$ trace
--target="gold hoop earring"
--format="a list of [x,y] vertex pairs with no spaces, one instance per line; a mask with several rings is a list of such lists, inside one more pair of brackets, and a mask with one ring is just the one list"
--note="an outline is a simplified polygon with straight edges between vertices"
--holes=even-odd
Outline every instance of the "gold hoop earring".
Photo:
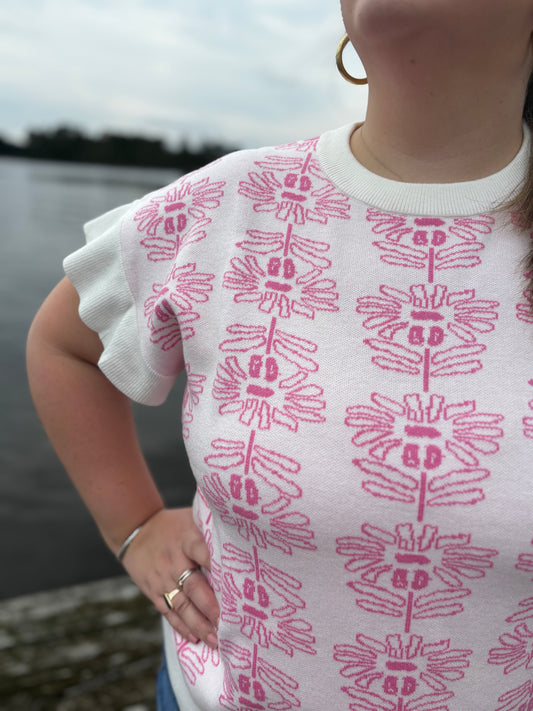
[[349,74],[344,66],[342,55],[345,48],[350,41],[348,35],[346,34],[341,41],[337,49],[336,57],[336,61],[337,67],[340,73],[347,82],[357,85],[364,85],[368,84],[368,78],[357,78],[353,77]]

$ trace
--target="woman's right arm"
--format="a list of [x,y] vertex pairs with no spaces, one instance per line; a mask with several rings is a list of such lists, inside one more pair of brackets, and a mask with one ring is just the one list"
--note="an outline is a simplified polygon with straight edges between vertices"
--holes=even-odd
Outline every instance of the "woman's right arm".
[[97,366],[103,347],[98,335],[82,322],[78,314],[79,298],[69,279],[64,278],[50,294],[36,316],[29,332],[27,348],[27,364],[30,387],[36,408],[50,441],[91,513],[107,545],[116,554],[127,537],[140,523],[146,522],[123,558],[124,566],[131,577],[157,608],[182,635],[192,640],[201,639],[216,647],[215,629],[218,618],[218,608],[214,594],[203,575],[190,575],[185,584],[185,592],[174,598],[175,612],[169,612],[162,595],[176,587],[176,580],[184,570],[200,565],[209,569],[209,554],[201,533],[194,524],[191,509],[166,509],[140,450],[130,402],[103,374]]

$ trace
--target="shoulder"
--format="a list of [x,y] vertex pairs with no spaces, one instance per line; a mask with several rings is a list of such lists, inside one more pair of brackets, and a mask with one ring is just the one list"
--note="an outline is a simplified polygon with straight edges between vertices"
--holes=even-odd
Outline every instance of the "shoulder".
[[300,203],[311,191],[323,188],[327,179],[321,169],[317,153],[319,137],[285,144],[235,151],[195,171],[182,176],[172,183],[146,195],[131,205],[123,223],[123,235],[127,237],[142,235],[142,245],[151,248],[151,242],[156,236],[159,242],[158,248],[169,254],[176,252],[173,239],[177,238],[181,247],[205,237],[209,224],[212,228],[226,219],[235,220],[235,212],[244,209],[265,212],[277,205],[282,207],[290,200],[289,209],[301,209]]
[[284,144],[267,146],[258,148],[238,150],[228,154],[194,171],[181,176],[170,184],[162,187],[144,196],[131,207],[137,210],[144,205],[170,202],[179,202],[185,199],[195,201],[209,199],[215,201],[223,195],[225,185],[238,183],[257,170],[300,170],[305,163],[309,164],[316,154],[319,137]]

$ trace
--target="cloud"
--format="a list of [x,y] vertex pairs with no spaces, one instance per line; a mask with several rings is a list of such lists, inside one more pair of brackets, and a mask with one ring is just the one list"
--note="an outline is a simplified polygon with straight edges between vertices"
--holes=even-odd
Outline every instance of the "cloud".
[[215,3],[211,0],[185,0],[179,3],[163,0],[4,0],[0,5],[0,89],[4,115],[0,131],[14,135],[29,128],[69,123],[97,133],[104,130],[160,135],[173,143],[183,138],[222,140],[242,146],[279,142],[320,132],[326,128],[363,117],[367,90],[350,87],[340,80],[334,65],[335,48],[343,31],[339,10],[318,0],[229,0]]

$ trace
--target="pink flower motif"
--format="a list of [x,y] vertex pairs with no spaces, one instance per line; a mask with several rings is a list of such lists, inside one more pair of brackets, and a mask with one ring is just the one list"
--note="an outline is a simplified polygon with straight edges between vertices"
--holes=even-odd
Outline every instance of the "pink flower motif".
[[528,628],[527,624],[523,623],[514,628],[513,633],[505,633],[498,638],[502,646],[499,648],[494,648],[490,650],[488,662],[495,665],[504,665],[504,674],[508,674],[522,667],[528,670],[533,670],[533,631]]
[[295,233],[290,223],[285,234],[281,232],[268,232],[260,230],[248,230],[246,234],[247,238],[236,245],[248,253],[270,256],[277,253],[278,258],[292,256],[292,258],[303,262],[307,265],[324,271],[331,267],[331,261],[325,255],[331,247],[328,243],[303,237]]
[[[475,290],[449,292],[446,286],[438,285],[429,287],[423,283],[411,287],[408,293],[384,285],[380,287],[381,296],[366,296],[358,299],[357,313],[368,314],[363,324],[368,330],[377,330],[378,337],[365,339],[364,343],[378,353],[372,357],[372,362],[382,369],[423,376],[424,391],[429,392],[429,378],[474,373],[481,369],[482,363],[478,356],[486,350],[486,346],[478,343],[478,334],[485,334],[494,330],[494,322],[498,317],[496,309],[498,302],[475,299]],[[458,345],[445,346],[450,336]]]
[[223,692],[219,698],[220,706],[229,711],[291,711],[296,708],[301,708],[301,703],[295,695],[299,687],[298,683],[291,677],[283,671],[273,666],[258,654],[260,650],[256,644],[252,650],[246,649],[226,639],[221,639],[219,645],[225,668]]
[[244,259],[236,258],[231,259],[232,269],[224,274],[224,287],[238,291],[235,297],[235,302],[257,303],[259,310],[270,314],[274,312],[284,319],[295,313],[313,319],[316,311],[339,311],[335,303],[338,298],[338,293],[334,291],[336,284],[330,279],[322,278],[322,271],[317,268],[298,276],[292,258],[271,257],[265,270],[254,255],[246,255]]
[[533,439],[533,417],[524,417],[523,420],[524,429],[523,431],[525,436],[530,439]]
[[[323,389],[316,385],[304,383],[309,374],[301,372],[296,385],[292,387],[279,383],[278,397],[270,402],[265,399],[276,394],[271,387],[262,388],[258,386],[252,393],[247,375],[235,357],[227,357],[223,363],[219,364],[212,394],[216,399],[224,401],[219,410],[221,414],[236,414],[241,423],[250,426],[255,422],[260,430],[267,430],[275,423],[297,432],[299,421],[321,422],[325,419],[321,412],[326,405],[322,399]],[[247,397],[244,393],[251,393],[258,396]]]
[[150,341],[158,346],[164,351],[172,350],[184,341],[192,337],[195,333],[194,329],[190,324],[199,318],[199,314],[192,312],[181,315],[179,322],[177,316],[171,304],[168,300],[162,300],[154,309],[151,318],[150,324],[151,330]]
[[138,223],[137,230],[148,235],[140,242],[148,251],[148,259],[155,261],[174,259],[183,245],[203,239],[206,235],[204,228],[212,221],[206,217],[206,211],[219,207],[223,193],[224,182],[211,183],[209,178],[195,180],[191,177],[178,181],[167,189],[150,195],[136,212],[133,219]]
[[533,680],[528,680],[518,687],[507,692],[499,697],[498,701],[503,704],[497,708],[496,711],[533,711]]
[[144,314],[151,332],[150,340],[166,351],[172,349],[182,341],[189,339],[195,334],[194,328],[190,324],[201,317],[191,309],[194,304],[208,301],[208,294],[212,289],[210,282],[215,276],[211,274],[196,273],[196,264],[187,264],[180,266],[174,266],[169,276],[164,284],[154,284],[152,288],[154,295],[145,300],[144,307]]
[[223,342],[220,346],[221,351],[242,353],[253,352],[248,358],[229,356],[218,366],[213,388],[213,397],[223,402],[219,409],[220,414],[236,414],[240,422],[248,426],[255,424],[262,430],[270,429],[274,422],[296,432],[300,421],[321,422],[325,420],[322,411],[325,407],[322,387],[306,382],[310,373],[318,370],[318,364],[308,356],[317,351],[317,346],[309,341],[289,334],[275,328],[275,318],[269,332],[262,326],[231,325],[227,330],[234,337]]
[[223,523],[236,527],[240,536],[260,548],[265,549],[270,546],[277,548],[288,554],[292,554],[293,549],[317,550],[312,541],[314,537],[308,516],[294,510],[294,503],[303,496],[301,489],[292,478],[300,472],[300,464],[293,459],[255,444],[253,431],[247,448],[244,442],[218,439],[212,442],[212,453],[204,459],[211,473],[204,475],[202,486],[205,496],[209,501],[212,509],[217,510]]
[[369,208],[367,214],[367,220],[373,224],[372,231],[376,234],[383,234],[387,240],[399,243],[407,238],[414,246],[428,246],[439,247],[443,245],[449,240],[451,235],[465,242],[474,242],[480,239],[480,236],[491,234],[496,219],[488,215],[455,218],[448,220],[439,218],[423,217],[415,218],[398,214],[385,213],[375,208]]
[[152,319],[157,308],[165,301],[170,301],[177,307],[176,312],[182,314],[192,311],[193,304],[206,303],[213,288],[210,283],[214,278],[213,274],[196,272],[196,264],[191,263],[183,265],[175,265],[171,271],[164,284],[153,284],[152,288],[154,295],[145,300],[144,307],[144,312],[150,326],[152,325]]
[[199,397],[203,392],[206,376],[199,374],[192,374],[190,364],[186,362],[185,366],[187,375],[187,379],[182,404],[182,431],[184,439],[188,439],[190,435],[189,425],[192,423],[194,417],[193,413],[194,409],[199,403]]
[[495,222],[494,218],[487,215],[449,219],[422,217],[416,218],[395,214],[384,213],[374,208],[369,208],[366,219],[373,224],[372,230],[375,234],[384,236],[386,240],[373,242],[382,252],[381,260],[386,263],[397,266],[421,269],[427,268],[429,283],[433,282],[434,272],[442,269],[471,268],[482,263],[478,253],[485,248],[480,238],[491,233]]
[[470,545],[471,534],[439,535],[438,527],[427,524],[421,526],[418,534],[413,523],[397,524],[393,533],[368,524],[363,524],[361,529],[366,538],[349,536],[337,539],[337,553],[350,558],[345,565],[346,570],[359,573],[362,580],[376,582],[383,576],[390,578],[393,587],[399,590],[411,588],[420,590],[436,583],[429,574],[421,574],[421,570],[430,570],[445,586],[457,588],[463,585],[463,578],[470,580],[484,578],[487,569],[493,568],[493,563],[490,559],[498,554],[497,550],[478,548]]
[[496,301],[476,299],[474,289],[453,292],[443,285],[428,286],[424,284],[410,286],[409,293],[383,285],[379,288],[381,296],[365,296],[358,299],[357,313],[368,315],[363,324],[368,330],[376,330],[381,338],[389,340],[397,340],[403,333],[406,346],[436,347],[442,344],[447,336],[446,331],[466,343],[475,343],[478,335],[493,332],[498,315],[496,309],[500,304]]
[[[524,429],[523,430],[524,435],[529,439],[533,439],[533,416],[524,416],[522,422],[523,420],[523,425]],[[533,398],[528,404],[529,409],[533,411]],[[531,379],[528,384],[533,386],[533,379]]]
[[[302,225],[309,221],[326,225],[330,218],[341,219],[349,219],[350,204],[348,196],[338,191],[322,174],[318,161],[310,154],[306,157],[294,157],[268,156],[265,160],[255,163],[260,168],[265,168],[262,173],[254,172],[249,173],[249,182],[241,181],[239,189],[240,194],[254,201],[254,211],[275,213],[276,218],[286,222],[290,219],[294,224]],[[279,172],[283,173],[278,177]]]
[[437,527],[425,524],[416,529],[412,523],[397,524],[393,533],[368,524],[361,526],[363,537],[346,536],[337,539],[337,553],[348,558],[345,569],[357,576],[347,584],[356,592],[356,605],[369,612],[406,618],[406,632],[412,620],[454,615],[463,611],[462,599],[472,592],[464,586],[464,582],[484,578],[487,570],[493,567],[492,558],[497,555],[498,551],[471,546],[471,534],[440,535]]
[[267,649],[275,647],[292,657],[296,651],[312,655],[316,655],[315,640],[311,625],[301,617],[305,608],[305,602],[299,595],[302,585],[296,578],[272,566],[258,557],[257,549],[251,554],[230,544],[224,544],[224,552],[222,556],[223,572],[223,587],[221,599],[221,619],[228,624],[238,625],[242,635],[261,647]]
[[370,456],[380,461],[388,461],[392,458],[394,463],[402,467],[434,469],[442,465],[447,452],[462,464],[473,467],[479,466],[481,458],[499,452],[498,441],[504,434],[500,424],[504,419],[503,415],[478,411],[475,400],[447,404],[444,397],[436,394],[424,396],[417,394],[404,395],[403,400],[395,400],[375,392],[371,397],[372,406],[348,406],[345,424],[356,430],[351,442],[356,446],[367,449]]
[[450,639],[426,644],[422,637],[416,635],[404,636],[397,634],[387,636],[384,642],[357,633],[355,644],[341,644],[335,646],[334,660],[345,664],[340,673],[344,677],[353,681],[354,686],[344,686],[342,690],[359,703],[350,705],[350,709],[380,710],[395,711],[400,708],[406,711],[448,710],[447,701],[454,697],[454,693],[448,691],[449,684],[462,680],[469,665],[468,657],[472,654],[471,650],[450,648]]

